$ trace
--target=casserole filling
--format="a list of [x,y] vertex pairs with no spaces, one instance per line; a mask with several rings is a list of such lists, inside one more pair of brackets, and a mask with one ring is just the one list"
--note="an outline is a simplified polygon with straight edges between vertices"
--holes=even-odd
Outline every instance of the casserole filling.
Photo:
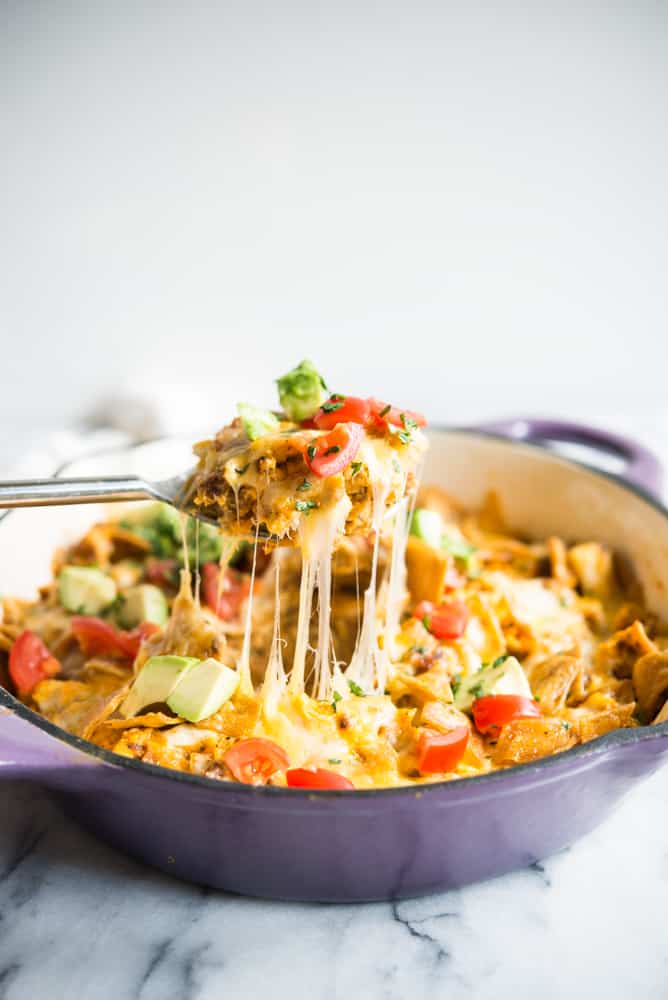
[[668,721],[668,628],[646,609],[639,586],[610,550],[593,541],[519,538],[509,533],[494,494],[478,511],[464,510],[438,486],[419,485],[420,464],[426,445],[420,416],[377,401],[329,393],[314,367],[305,362],[278,382],[282,409],[278,414],[240,406],[240,416],[211,440],[195,446],[198,463],[190,488],[190,501],[219,525],[203,524],[160,504],[136,505],[54,555],[53,576],[33,601],[4,598],[0,638],[0,683],[55,724],[120,755],[218,780],[308,788],[356,789],[460,779],[551,755],[621,727]]

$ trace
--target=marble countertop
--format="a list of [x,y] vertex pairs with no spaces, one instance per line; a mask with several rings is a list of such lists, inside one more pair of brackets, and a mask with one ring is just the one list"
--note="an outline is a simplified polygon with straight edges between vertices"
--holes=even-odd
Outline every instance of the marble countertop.
[[[668,936],[665,917],[668,894],[668,773],[667,767],[631,791],[616,813],[589,837],[552,858],[515,874],[453,892],[405,902],[346,905],[280,903],[241,898],[179,882],[142,866],[91,838],[70,821],[47,793],[34,786],[0,781],[0,1000],[34,1000],[80,997],[84,1000],[253,998],[266,992],[275,998],[402,1000],[407,997],[489,1000],[606,996],[606,1000],[665,998],[668,994]],[[629,424],[619,429],[642,430]]]

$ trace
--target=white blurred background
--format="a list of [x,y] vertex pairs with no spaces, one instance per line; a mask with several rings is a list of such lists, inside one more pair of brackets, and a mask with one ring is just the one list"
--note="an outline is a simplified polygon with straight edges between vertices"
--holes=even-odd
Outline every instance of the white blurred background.
[[5,2],[1,4],[2,160],[0,420],[4,458],[49,429],[79,422],[110,399],[149,396],[167,430],[212,427],[227,420],[237,399],[274,402],[273,379],[306,355],[318,363],[336,390],[383,396],[453,423],[512,413],[578,416],[636,429],[646,438],[668,427],[668,292],[668,5],[664,2],[518,4],[246,2]]

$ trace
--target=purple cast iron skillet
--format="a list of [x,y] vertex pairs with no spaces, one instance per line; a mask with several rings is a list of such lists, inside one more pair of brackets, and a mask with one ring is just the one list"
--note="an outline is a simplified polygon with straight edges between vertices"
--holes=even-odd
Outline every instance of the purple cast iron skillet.
[[[466,780],[413,787],[352,792],[319,792],[221,783],[122,758],[63,732],[0,689],[0,777],[34,780],[56,792],[71,815],[101,839],[155,867],[186,880],[249,895],[291,900],[350,901],[398,899],[457,887],[526,866],[575,841],[599,824],[635,782],[652,774],[668,756],[668,724],[618,731],[566,752],[527,765]],[[516,473],[526,488],[528,505],[546,480],[543,508],[559,493],[555,516],[570,504],[575,538],[601,492],[606,497],[595,519],[602,523],[611,507],[629,505],[628,518],[609,529],[624,536],[624,524],[650,518],[650,538],[663,531],[668,542],[668,512],[656,499],[662,474],[655,456],[626,439],[576,425],[548,421],[514,420],[465,431],[434,431],[434,447],[448,450],[448,478],[462,483],[482,476],[488,455],[492,479]],[[543,444],[563,440],[603,451],[626,463],[625,481],[550,454]],[[508,481],[508,498],[518,494],[518,482]],[[635,526],[624,543],[634,546]],[[660,574],[651,586],[663,587]]]

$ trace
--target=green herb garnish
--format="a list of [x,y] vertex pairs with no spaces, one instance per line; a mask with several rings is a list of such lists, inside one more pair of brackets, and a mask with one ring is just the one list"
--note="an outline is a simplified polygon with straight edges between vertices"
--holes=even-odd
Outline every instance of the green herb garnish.
[[331,764],[339,764],[342,762],[341,759],[337,758],[328,758],[328,763]]
[[351,477],[355,477],[360,471],[363,463],[360,461],[355,461],[351,463]]
[[364,697],[365,693],[361,687],[353,680],[348,680],[347,682],[351,692],[355,695],[359,697]]
[[318,502],[311,500],[298,500],[295,504],[295,509],[299,512],[309,513],[307,512],[318,507]]
[[341,449],[339,445],[334,445],[326,449],[323,456],[329,456],[329,455],[338,453]]
[[335,412],[342,408],[345,400],[345,396],[340,395],[332,395],[329,400],[328,400],[322,404],[321,408],[324,413],[330,413]]
[[398,432],[398,436],[400,441],[405,444],[409,444],[412,439],[410,433],[403,430]]
[[342,695],[338,691],[334,691],[331,705],[334,713],[337,711],[337,706],[338,702],[342,699]]
[[235,472],[239,475],[244,475],[247,470],[248,470],[250,463],[249,463],[244,466],[240,468],[239,467],[235,467]]
[[307,449],[307,454],[311,462],[315,457],[317,453],[317,449],[315,445],[309,445]]
[[391,406],[392,405],[388,404],[380,411],[379,416],[383,417],[391,410]]
[[401,421],[405,429],[410,432],[417,429],[418,425],[416,421],[412,418],[401,412],[400,417]]
[[306,479],[305,479],[296,487],[297,491],[303,492],[311,488],[311,483]]

